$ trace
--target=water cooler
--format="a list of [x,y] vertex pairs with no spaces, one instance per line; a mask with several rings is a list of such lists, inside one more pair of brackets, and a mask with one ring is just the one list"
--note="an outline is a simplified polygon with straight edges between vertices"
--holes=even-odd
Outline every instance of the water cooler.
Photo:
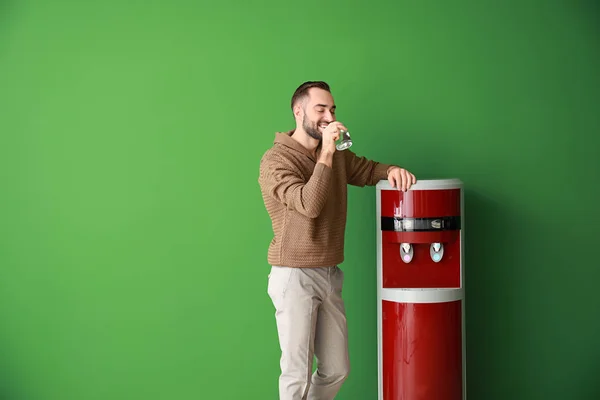
[[377,225],[378,380],[379,400],[466,400],[464,292],[464,258],[463,183],[457,179],[419,181],[406,192],[391,187],[388,181],[381,181],[376,185]]

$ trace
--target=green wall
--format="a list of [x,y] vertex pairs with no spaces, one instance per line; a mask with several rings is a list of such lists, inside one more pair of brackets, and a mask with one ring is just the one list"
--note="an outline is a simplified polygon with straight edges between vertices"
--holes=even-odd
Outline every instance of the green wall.
[[[600,109],[600,7],[593,1],[417,2],[375,0],[370,2],[196,1],[1,1],[0,12],[0,398],[37,400],[176,399],[276,399],[279,356],[273,309],[266,292],[270,227],[257,184],[259,159],[277,131],[293,128],[289,100],[295,87],[304,80],[323,79],[331,83],[339,110],[337,117],[351,127],[357,153],[382,161],[404,165],[422,179],[459,177],[466,185],[466,227],[468,383],[469,399],[600,399],[597,373],[600,368],[599,263],[597,255]],[[345,264],[352,373],[337,399],[371,400],[376,398],[375,188],[351,188]]]

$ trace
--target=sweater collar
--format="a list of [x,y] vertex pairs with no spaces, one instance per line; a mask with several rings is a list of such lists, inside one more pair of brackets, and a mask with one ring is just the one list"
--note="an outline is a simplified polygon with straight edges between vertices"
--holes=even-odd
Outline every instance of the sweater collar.
[[[291,137],[295,130],[295,129],[285,132],[277,132],[274,140],[274,144],[281,144],[285,146],[295,150],[309,157],[312,161],[316,161],[315,157],[311,153],[311,152]],[[316,152],[318,158],[321,148],[320,143]]]

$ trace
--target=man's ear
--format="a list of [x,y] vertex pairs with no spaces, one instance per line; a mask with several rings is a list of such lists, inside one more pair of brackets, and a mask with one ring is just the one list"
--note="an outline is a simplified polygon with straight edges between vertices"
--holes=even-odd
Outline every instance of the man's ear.
[[300,102],[294,106],[294,117],[297,119],[301,117],[302,113],[302,106]]

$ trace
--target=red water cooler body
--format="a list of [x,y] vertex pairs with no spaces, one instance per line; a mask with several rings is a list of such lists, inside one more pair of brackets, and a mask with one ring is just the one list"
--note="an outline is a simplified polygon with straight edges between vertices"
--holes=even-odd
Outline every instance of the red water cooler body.
[[464,297],[463,275],[464,271],[463,184],[458,179],[420,181],[405,193],[392,187],[387,180],[377,183],[378,331],[378,358],[379,400],[466,400]]

